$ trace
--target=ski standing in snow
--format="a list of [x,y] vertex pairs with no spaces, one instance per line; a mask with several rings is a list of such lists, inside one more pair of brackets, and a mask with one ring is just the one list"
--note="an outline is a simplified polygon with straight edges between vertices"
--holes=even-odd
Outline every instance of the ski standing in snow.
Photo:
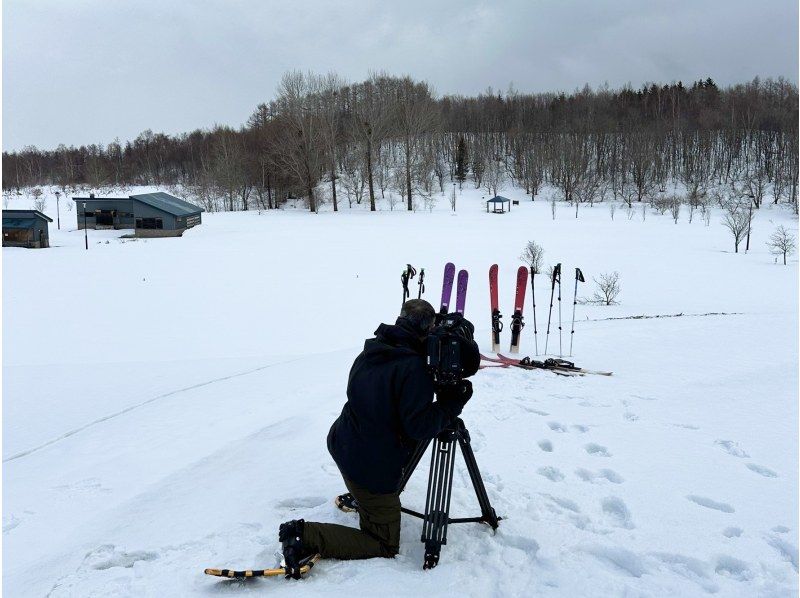
[[511,336],[510,353],[518,353],[522,328],[524,327],[523,311],[525,294],[527,286],[527,281],[528,271],[526,267],[520,266],[517,272],[517,279],[515,295],[515,303],[511,323]]
[[453,284],[455,276],[455,264],[448,262],[445,266],[444,272],[442,292],[440,306],[440,314],[448,314]]
[[492,341],[492,351],[497,352],[500,346],[500,333],[503,327],[501,320],[502,316],[499,309],[498,274],[498,265],[495,264],[490,267],[489,272],[490,303],[491,313]]

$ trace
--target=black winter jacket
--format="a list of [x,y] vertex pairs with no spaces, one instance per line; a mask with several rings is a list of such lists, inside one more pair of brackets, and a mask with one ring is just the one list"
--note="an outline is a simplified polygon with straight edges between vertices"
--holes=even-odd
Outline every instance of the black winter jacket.
[[327,441],[329,451],[344,476],[374,493],[382,494],[397,492],[404,468],[418,441],[433,438],[458,416],[463,406],[462,402],[451,400],[434,400],[434,383],[426,368],[425,345],[405,322],[399,319],[396,325],[381,324],[376,331],[376,338],[366,340],[363,351],[356,359],[350,371],[347,392],[347,400],[340,415],[331,427]]

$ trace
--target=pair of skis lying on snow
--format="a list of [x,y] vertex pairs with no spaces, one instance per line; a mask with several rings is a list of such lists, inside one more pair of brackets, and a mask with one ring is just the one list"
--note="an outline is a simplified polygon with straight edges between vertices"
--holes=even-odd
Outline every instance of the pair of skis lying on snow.
[[571,362],[561,359],[550,358],[543,361],[539,361],[526,357],[520,360],[511,358],[500,354],[495,358],[486,356],[481,353],[481,360],[491,362],[498,365],[482,365],[481,368],[492,367],[517,367],[528,370],[549,370],[559,375],[572,376],[581,376],[585,374],[593,374],[607,376],[611,376],[613,372],[608,372],[593,370],[577,367]]

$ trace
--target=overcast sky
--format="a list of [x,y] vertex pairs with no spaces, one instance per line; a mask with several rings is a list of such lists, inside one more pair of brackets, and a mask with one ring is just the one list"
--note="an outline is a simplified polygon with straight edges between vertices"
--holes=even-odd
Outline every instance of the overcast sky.
[[373,69],[427,80],[439,94],[475,94],[490,86],[505,91],[511,81],[519,91],[571,91],[586,84],[617,87],[629,83],[690,81],[711,76],[722,85],[763,77],[783,77],[798,83],[798,0],[525,0],[482,2],[471,0],[336,0],[329,2],[249,0],[4,0],[3,5],[3,148],[10,151],[31,144],[44,148],[134,139],[145,128],[173,134],[220,124],[242,125],[258,103],[271,99],[281,74],[288,69],[334,70],[350,80],[362,80]]

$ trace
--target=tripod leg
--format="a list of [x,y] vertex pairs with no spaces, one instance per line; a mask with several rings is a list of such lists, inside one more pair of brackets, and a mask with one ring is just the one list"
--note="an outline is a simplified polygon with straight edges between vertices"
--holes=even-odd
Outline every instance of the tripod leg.
[[425,554],[423,568],[428,569],[435,567],[438,563],[441,545],[446,544],[447,527],[449,520],[449,510],[452,487],[455,456],[455,436],[452,430],[446,430],[436,440],[432,452],[430,473],[424,520],[421,540],[425,543]]
[[411,457],[403,470],[403,476],[399,487],[398,492],[402,493],[422,457],[430,444],[431,440],[427,440],[419,442]]
[[457,436],[467,468],[469,474],[478,499],[481,510],[481,519],[492,527],[492,529],[497,529],[499,520],[495,511],[491,505],[473,452],[471,447],[469,434],[462,422],[461,428],[457,431]]

